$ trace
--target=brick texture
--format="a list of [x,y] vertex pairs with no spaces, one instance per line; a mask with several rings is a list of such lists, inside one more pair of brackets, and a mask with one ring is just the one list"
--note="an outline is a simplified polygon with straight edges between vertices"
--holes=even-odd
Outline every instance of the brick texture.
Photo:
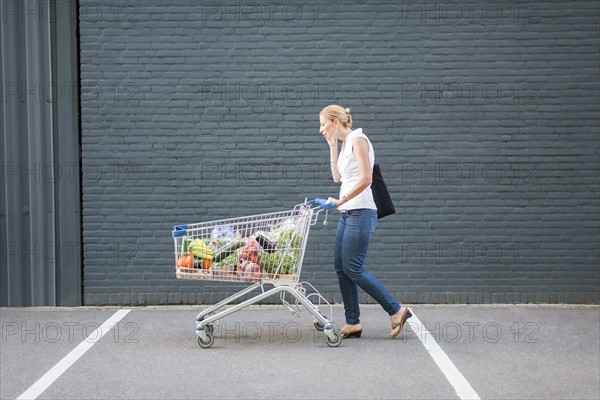
[[[380,221],[366,265],[401,302],[454,303],[599,303],[599,136],[599,13],[596,1],[493,2],[427,2],[337,1],[245,2],[80,0],[84,277],[85,304],[214,303],[246,285],[175,280],[171,230],[173,225],[287,209],[309,197],[335,195],[338,189],[329,176],[328,147],[318,132],[318,111],[327,104],[340,103],[352,108],[356,127],[362,127],[371,139],[398,212]],[[317,224],[311,232],[302,273],[330,301],[341,302],[331,259],[337,214],[333,212],[327,225]],[[360,301],[373,301],[363,293]]]

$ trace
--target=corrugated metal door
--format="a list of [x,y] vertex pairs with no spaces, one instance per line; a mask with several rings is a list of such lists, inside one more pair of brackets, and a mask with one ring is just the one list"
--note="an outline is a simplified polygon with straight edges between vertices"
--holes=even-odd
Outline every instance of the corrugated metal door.
[[47,1],[30,1],[3,2],[0,11],[1,26],[0,37],[1,116],[2,148],[0,152],[2,171],[0,206],[1,260],[0,271],[0,306],[81,305],[81,238],[80,157],[78,103],[77,11],[76,2]]

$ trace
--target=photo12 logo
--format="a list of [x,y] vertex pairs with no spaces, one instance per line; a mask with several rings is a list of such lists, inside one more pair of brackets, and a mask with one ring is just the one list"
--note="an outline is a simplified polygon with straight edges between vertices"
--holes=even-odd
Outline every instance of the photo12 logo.
[[109,83],[101,83],[98,81],[82,81],[81,90],[81,98],[83,102],[102,102],[125,103],[140,104],[142,96],[142,92],[138,83],[134,81],[117,81]]
[[323,165],[259,163],[232,163],[228,162],[212,163],[203,162],[196,167],[200,169],[199,174],[200,180],[205,183],[215,181],[223,182],[254,183],[293,182],[305,181],[318,182],[322,182],[326,180],[329,174],[328,167]]
[[288,23],[292,23],[304,21],[313,22],[317,22],[332,21],[338,12],[339,5],[332,3],[310,2],[276,2],[260,1],[238,2],[231,1],[209,2],[202,0],[198,0],[198,6],[201,11],[201,20],[204,22],[228,22],[260,23],[281,21]]
[[2,322],[1,327],[1,343],[4,344],[13,342],[28,343],[55,343],[59,342],[78,343],[83,341],[94,342],[105,334],[107,339],[111,336],[114,343],[138,343],[139,325],[134,322],[118,323],[111,327],[109,332],[102,332],[102,326],[95,322],[90,322],[84,323],[72,321],[63,321],[59,322]]
[[502,83],[498,82],[407,82],[400,85],[401,99],[403,103],[416,103],[436,105],[463,105],[486,104],[536,104],[540,101],[538,95],[541,89],[541,84],[525,82]]
[[289,105],[297,105],[303,102],[312,102],[317,103],[334,100],[338,91],[337,83],[321,83],[305,84],[297,82],[274,82],[254,81],[234,83],[217,80],[205,80],[198,87],[199,101],[208,102],[212,105],[256,105],[261,103],[284,106]]
[[99,1],[86,2],[79,5],[80,20],[83,22],[97,22],[101,21],[122,22],[138,22],[137,17],[139,13],[140,4],[140,0],[97,0]]
[[56,0],[52,1],[24,0],[2,0],[1,5],[2,24],[5,24],[10,19],[24,23],[28,21],[35,23],[47,22],[54,23],[64,18],[68,18],[70,22],[76,22],[77,4],[77,0]]
[[499,3],[495,2],[457,2],[429,1],[427,2],[408,2],[402,3],[400,8],[401,14],[400,20],[404,23],[411,22],[422,24],[428,23],[449,25],[468,24],[474,24],[487,25],[513,22],[518,24],[537,23],[541,20],[538,3],[512,2]]
[[41,103],[48,103],[55,104],[59,102],[77,103],[79,94],[79,82],[48,82],[36,81],[32,82],[14,81],[4,81],[0,86],[0,103],[6,103],[13,98],[16,102],[23,103],[29,102],[38,104]]
[[301,325],[295,322],[284,323],[276,322],[254,322],[242,323],[238,322],[232,323],[228,323],[224,321],[218,325],[218,332],[221,342],[225,343],[232,340],[236,343],[243,341],[249,343],[256,343],[261,341],[265,341],[272,343],[280,341],[284,341],[290,343],[296,343],[302,339],[304,333]]
[[538,164],[531,162],[516,162],[512,163],[500,162],[435,162],[403,162],[399,164],[401,183],[406,184],[435,184],[462,185],[480,183],[498,185],[525,185],[538,183]]
[[90,243],[83,245],[77,242],[55,242],[51,241],[47,242],[31,241],[2,241],[0,248],[0,260],[4,263],[11,262],[9,263],[31,262],[36,264],[40,264],[63,262],[72,262],[80,260],[83,253],[86,264],[93,265],[110,262],[115,263],[128,263],[135,259],[141,252],[142,246],[135,242],[121,242],[100,244]]
[[399,262],[405,264],[423,264],[434,265],[457,264],[497,264],[501,263],[520,264],[534,264],[539,263],[540,244],[532,242],[429,242],[405,242],[399,244],[400,255]]
[[82,178],[84,182],[91,183],[102,181],[109,181],[125,183],[140,179],[142,175],[142,168],[140,164],[132,161],[109,163],[98,163],[86,161],[83,166],[78,162],[59,162],[61,163],[49,162],[45,163],[39,162],[5,162],[0,165],[1,173],[2,171],[1,183],[16,183],[25,184],[29,182],[40,183],[42,182],[52,184],[62,182],[74,183],[78,179]]
[[422,342],[433,340],[437,343],[443,342],[452,343],[472,343],[478,340],[482,340],[487,343],[498,343],[503,340],[504,342],[515,343],[534,344],[539,343],[539,339],[537,335],[540,330],[539,324],[532,322],[514,322],[510,327],[494,321],[485,322],[467,321],[459,323],[454,321],[445,323],[436,322],[432,324],[418,323],[409,320],[406,324],[409,328],[402,337],[402,341],[407,341],[409,337],[415,335],[419,337]]

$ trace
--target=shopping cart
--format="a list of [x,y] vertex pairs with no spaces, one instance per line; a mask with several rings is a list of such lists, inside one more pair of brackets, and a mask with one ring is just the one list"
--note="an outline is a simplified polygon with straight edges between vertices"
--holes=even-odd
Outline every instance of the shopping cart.
[[[250,283],[248,287],[202,311],[196,318],[196,331],[200,347],[209,348],[214,344],[213,324],[233,313],[279,293],[281,302],[296,316],[300,316],[303,307],[312,314],[314,327],[325,334],[325,342],[332,347],[339,346],[342,340],[341,334],[332,324],[332,306],[309,282],[299,282],[300,274],[310,227],[316,224],[319,214],[325,207],[306,201],[290,210],[193,224],[175,226],[172,235],[175,247],[176,277],[180,279],[190,279]],[[260,288],[259,294],[239,303],[234,302]],[[328,317],[322,312],[322,308],[328,308]],[[326,210],[324,223],[328,220]]]

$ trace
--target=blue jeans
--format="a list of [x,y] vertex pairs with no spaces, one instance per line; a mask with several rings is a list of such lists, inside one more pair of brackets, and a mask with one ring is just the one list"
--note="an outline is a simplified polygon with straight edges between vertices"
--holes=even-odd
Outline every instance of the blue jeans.
[[400,311],[400,306],[380,282],[371,274],[364,269],[364,263],[371,237],[377,224],[377,210],[362,209],[345,211],[341,213],[336,235],[334,255],[334,263],[340,286],[345,312],[346,323],[352,325],[360,323],[360,315],[358,295],[358,286],[362,289],[381,305],[390,316]]

